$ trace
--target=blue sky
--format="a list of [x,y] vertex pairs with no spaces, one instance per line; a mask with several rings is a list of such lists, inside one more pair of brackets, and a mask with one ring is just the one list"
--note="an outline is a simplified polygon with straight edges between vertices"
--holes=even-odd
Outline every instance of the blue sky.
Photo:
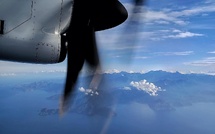
[[[126,23],[113,30],[113,29],[99,33],[102,37],[98,38],[101,40],[99,44],[101,46],[102,56],[109,65],[113,68],[115,67],[124,70],[128,68],[135,71],[159,70],[189,72],[209,72],[215,71],[215,44],[214,46],[215,36],[215,1],[204,0],[200,1],[192,0],[186,1],[160,0],[159,3],[155,0],[149,0],[141,13],[139,12],[137,17],[133,20],[138,19],[138,23],[133,23],[133,25],[127,26]],[[125,3],[126,8],[130,11],[132,9],[132,5],[128,3]],[[135,34],[132,30],[122,30],[131,28],[132,27],[138,27]],[[133,48],[133,54],[130,53]],[[128,67],[127,63],[131,63]],[[133,37],[135,40],[131,41]]]
[[[114,69],[128,71],[142,71],[159,70],[172,71],[204,73],[211,73],[215,72],[215,4],[215,0],[159,0],[148,0],[142,10],[133,15],[132,20],[130,12],[134,6],[127,0],[122,1],[129,12],[129,19],[124,24],[112,29],[100,32],[97,32],[97,36],[98,46],[102,62],[102,66],[104,70],[112,70]],[[60,70],[61,71],[66,69],[66,60],[62,63],[49,65],[39,65],[19,63],[0,61],[0,73],[21,72]]]

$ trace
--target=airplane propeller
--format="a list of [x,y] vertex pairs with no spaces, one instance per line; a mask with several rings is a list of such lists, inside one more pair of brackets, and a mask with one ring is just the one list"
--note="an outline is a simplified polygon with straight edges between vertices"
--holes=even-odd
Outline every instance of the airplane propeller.
[[74,0],[73,11],[71,17],[70,26],[62,36],[62,42],[68,42],[67,51],[68,52],[67,59],[67,73],[65,86],[62,98],[60,104],[60,114],[63,114],[68,108],[68,104],[78,78],[79,73],[81,70],[85,62],[89,65],[92,70],[94,70],[94,75],[91,82],[90,87],[94,90],[96,90],[98,86],[101,79],[100,72],[101,70],[99,58],[97,49],[95,32],[98,31],[108,29],[116,26],[122,23],[126,20],[128,16],[127,11],[121,3],[117,0],[90,0],[92,1],[86,0]]

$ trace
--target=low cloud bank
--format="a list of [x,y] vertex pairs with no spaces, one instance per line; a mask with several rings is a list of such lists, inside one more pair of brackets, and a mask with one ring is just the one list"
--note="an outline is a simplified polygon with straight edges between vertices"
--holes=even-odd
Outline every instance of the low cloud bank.
[[87,95],[91,95],[91,96],[95,95],[99,95],[100,94],[96,91],[91,90],[93,89],[86,89],[82,87],[80,87],[79,90],[80,91],[86,94]]
[[164,91],[160,88],[162,87],[157,87],[155,84],[147,82],[147,80],[143,79],[145,80],[142,80],[138,82],[134,82],[133,80],[130,84],[132,86],[138,89],[139,90],[145,91],[147,93],[151,96],[156,96],[159,94],[156,92],[160,91]]

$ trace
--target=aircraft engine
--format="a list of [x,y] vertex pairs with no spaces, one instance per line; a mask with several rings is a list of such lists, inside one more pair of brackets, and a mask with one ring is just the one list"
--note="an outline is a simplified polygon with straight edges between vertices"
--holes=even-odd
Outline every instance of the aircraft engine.
[[61,34],[68,26],[71,16],[73,0],[24,0],[20,1],[14,0],[1,0],[0,9],[0,60],[14,61],[18,62],[37,63],[45,64],[48,63],[56,63],[60,62],[64,60],[66,56],[66,49],[65,42],[61,38]]
[[44,40],[37,39],[39,40],[28,40],[22,39],[12,38],[1,36],[0,37],[0,60],[5,60],[22,62],[35,63],[44,63],[42,64],[49,63],[56,63],[61,62],[65,59],[66,55],[66,47],[62,42],[62,46],[61,44],[60,37],[53,38],[52,40],[54,40],[53,42],[49,42]]

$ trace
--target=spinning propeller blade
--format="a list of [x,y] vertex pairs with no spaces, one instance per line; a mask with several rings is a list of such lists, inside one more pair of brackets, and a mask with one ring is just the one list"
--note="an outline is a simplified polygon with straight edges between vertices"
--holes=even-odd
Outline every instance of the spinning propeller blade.
[[144,12],[144,5],[146,0],[133,0],[131,1],[132,6],[130,7],[133,7],[128,10],[129,17],[122,29],[121,33],[118,38],[117,41],[119,45],[124,45],[121,47],[125,47],[129,48],[123,56],[126,58],[122,59],[126,61],[123,61],[127,63],[130,62],[132,60],[132,56],[134,52],[135,47],[137,44],[139,36],[138,34],[140,30],[141,26],[140,28],[142,22],[141,22],[143,18],[142,17],[142,16]]
[[90,88],[96,89],[100,81],[101,77],[99,73],[101,69],[99,59],[96,42],[95,31],[103,30],[111,28],[116,26],[120,24],[126,20],[128,15],[126,10],[121,3],[116,0],[90,0],[92,1],[86,0],[74,0],[73,10],[70,25],[66,32],[66,37],[61,36],[68,42],[68,52],[67,61],[68,59],[67,68],[67,74],[65,86],[62,98],[60,104],[60,114],[63,114],[68,108],[68,102],[72,93],[73,93],[74,87],[77,81],[79,73],[83,67],[85,60],[94,71],[94,76],[90,85]]

